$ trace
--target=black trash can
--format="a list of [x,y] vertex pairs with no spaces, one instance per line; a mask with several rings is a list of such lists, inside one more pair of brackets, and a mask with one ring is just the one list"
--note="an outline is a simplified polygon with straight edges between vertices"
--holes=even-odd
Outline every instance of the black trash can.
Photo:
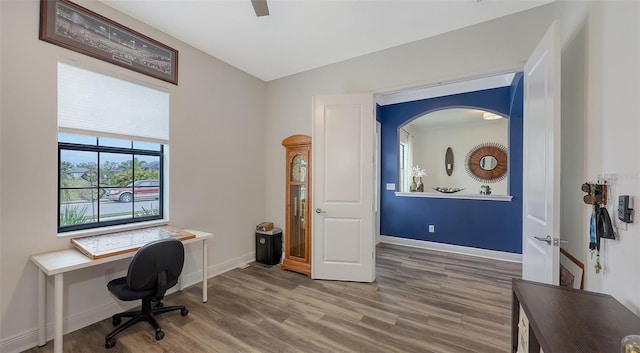
[[282,231],[279,227],[269,231],[256,231],[256,261],[264,264],[271,265],[279,264],[282,254]]

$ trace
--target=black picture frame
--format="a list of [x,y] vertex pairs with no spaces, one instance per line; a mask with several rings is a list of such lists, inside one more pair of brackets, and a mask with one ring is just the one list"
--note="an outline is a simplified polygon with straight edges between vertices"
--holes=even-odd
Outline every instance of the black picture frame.
[[178,51],[142,34],[67,0],[41,0],[40,23],[39,39],[134,71],[177,85],[178,81]]

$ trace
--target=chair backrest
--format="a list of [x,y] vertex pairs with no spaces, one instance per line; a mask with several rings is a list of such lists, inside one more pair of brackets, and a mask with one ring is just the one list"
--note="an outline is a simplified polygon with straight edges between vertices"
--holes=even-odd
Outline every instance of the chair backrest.
[[165,288],[157,288],[161,291],[160,296],[164,296],[164,290],[167,290],[166,284],[177,280],[183,268],[184,260],[184,247],[181,241],[172,238],[168,238],[151,242],[140,248],[134,256],[128,268],[127,280],[127,284],[131,289],[140,291],[152,289],[159,285],[159,277],[161,282],[164,282]]

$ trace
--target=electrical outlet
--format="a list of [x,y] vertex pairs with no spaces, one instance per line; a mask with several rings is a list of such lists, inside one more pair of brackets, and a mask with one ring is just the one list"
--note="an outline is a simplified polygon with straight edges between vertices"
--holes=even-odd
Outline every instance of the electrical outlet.
[[435,226],[433,225],[429,225],[429,233],[434,233],[435,231]]

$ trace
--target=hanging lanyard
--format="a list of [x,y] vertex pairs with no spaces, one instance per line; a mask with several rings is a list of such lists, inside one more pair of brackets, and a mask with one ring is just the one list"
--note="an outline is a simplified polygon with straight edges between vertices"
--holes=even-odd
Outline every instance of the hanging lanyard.
[[596,251],[599,251],[599,242],[597,241],[596,234],[596,207],[599,207],[595,205],[590,218],[589,237],[590,237],[589,248],[590,249],[592,254]]
[[595,270],[596,274],[600,273],[602,268],[600,264],[599,254],[600,248],[600,237],[596,229],[596,225],[597,211],[599,207],[596,203],[594,206],[590,220],[589,235],[590,238],[589,247],[592,257],[595,251],[596,255],[596,259]]

